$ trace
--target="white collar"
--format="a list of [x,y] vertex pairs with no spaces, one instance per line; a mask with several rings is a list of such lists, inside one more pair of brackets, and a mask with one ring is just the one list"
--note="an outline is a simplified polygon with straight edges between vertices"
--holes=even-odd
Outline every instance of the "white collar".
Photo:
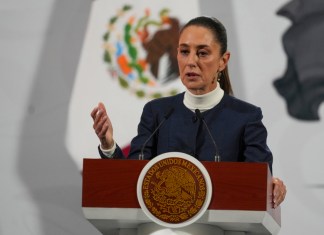
[[210,109],[214,107],[220,102],[224,95],[224,92],[219,83],[217,83],[217,87],[209,93],[201,95],[195,95],[191,93],[191,92],[187,90],[184,95],[184,105],[189,109],[193,111],[195,111],[195,109],[199,109],[202,112]]

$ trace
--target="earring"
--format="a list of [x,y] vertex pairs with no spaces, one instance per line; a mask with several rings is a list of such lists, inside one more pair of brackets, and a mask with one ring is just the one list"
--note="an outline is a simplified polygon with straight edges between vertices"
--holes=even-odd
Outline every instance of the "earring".
[[218,81],[219,82],[220,81],[222,76],[222,72],[220,71],[218,74],[217,82]]

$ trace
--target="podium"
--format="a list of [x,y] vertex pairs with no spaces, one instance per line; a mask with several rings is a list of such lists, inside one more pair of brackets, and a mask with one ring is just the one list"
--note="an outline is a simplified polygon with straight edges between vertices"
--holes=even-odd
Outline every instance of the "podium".
[[[211,179],[213,191],[211,201],[207,210],[203,215],[196,223],[217,227],[225,235],[255,235],[278,234],[281,224],[281,216],[280,207],[272,209],[272,177],[267,163],[223,162],[202,162],[209,174]],[[84,215],[103,235],[120,235],[124,234],[133,235],[138,234],[137,231],[141,225],[153,222],[148,218],[140,207],[137,197],[136,189],[137,181],[141,171],[148,162],[147,160],[83,159],[82,206]]]

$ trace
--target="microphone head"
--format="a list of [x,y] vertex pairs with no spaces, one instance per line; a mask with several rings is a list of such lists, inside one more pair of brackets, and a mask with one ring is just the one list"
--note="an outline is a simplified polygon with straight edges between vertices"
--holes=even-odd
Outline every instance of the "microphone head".
[[196,116],[198,119],[202,119],[201,113],[199,109],[195,109]]

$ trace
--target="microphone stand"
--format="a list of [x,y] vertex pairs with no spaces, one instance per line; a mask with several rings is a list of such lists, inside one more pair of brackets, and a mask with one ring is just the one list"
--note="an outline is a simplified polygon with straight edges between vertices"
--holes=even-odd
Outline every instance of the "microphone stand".
[[166,114],[165,114],[163,119],[156,128],[153,132],[147,139],[142,146],[141,151],[139,155],[139,160],[144,160],[144,149],[146,146],[146,145],[148,142],[154,135],[159,129],[165,121],[169,118],[172,113],[173,113],[174,109],[175,108],[171,107]]
[[217,145],[210,131],[210,129],[209,129],[207,124],[201,114],[200,110],[198,109],[195,110],[195,111],[197,118],[201,120],[203,123],[205,127],[206,128],[211,140],[212,141],[215,148],[215,162],[220,162],[220,157]]

